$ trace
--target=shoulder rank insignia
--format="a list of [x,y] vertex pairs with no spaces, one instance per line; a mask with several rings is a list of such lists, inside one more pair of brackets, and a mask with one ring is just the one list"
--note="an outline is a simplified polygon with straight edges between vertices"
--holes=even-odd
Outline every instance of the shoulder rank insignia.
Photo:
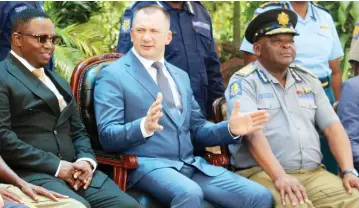
[[267,76],[263,73],[264,72],[260,70],[256,70],[258,77],[261,81],[263,83],[268,83],[269,82]]
[[256,70],[256,68],[257,67],[253,66],[253,64],[249,63],[251,64],[249,64],[246,66],[237,71],[235,74],[242,76],[247,76]]
[[295,81],[295,82],[300,83],[298,82],[302,82],[302,80],[299,75],[295,72],[293,68],[289,68],[289,70],[292,76]]
[[330,14],[329,10],[321,5],[317,3],[313,3],[312,1],[312,5],[314,5],[314,6],[327,12]]
[[241,95],[242,93],[242,91],[241,80],[238,80],[234,82],[230,85],[230,99],[236,96],[237,95]]
[[303,67],[299,65],[294,65],[289,67],[292,68],[299,70],[308,74],[315,78],[318,78],[315,74],[307,69],[306,69]]

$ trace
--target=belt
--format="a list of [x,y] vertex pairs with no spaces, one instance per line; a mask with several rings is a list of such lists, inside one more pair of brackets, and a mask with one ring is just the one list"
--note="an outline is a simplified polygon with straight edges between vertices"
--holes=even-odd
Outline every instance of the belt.
[[327,77],[319,78],[320,82],[322,83],[322,87],[324,88],[328,88],[330,83],[330,80],[328,75]]

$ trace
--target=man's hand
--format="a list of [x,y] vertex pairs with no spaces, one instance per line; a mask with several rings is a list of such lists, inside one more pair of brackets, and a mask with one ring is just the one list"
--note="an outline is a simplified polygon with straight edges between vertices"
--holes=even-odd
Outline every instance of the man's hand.
[[359,190],[359,178],[353,174],[352,173],[348,173],[343,176],[343,183],[345,188],[349,194],[352,194],[352,187],[353,187]]
[[305,188],[303,186],[296,178],[286,174],[282,177],[280,177],[276,180],[274,181],[276,189],[280,192],[281,199],[283,207],[284,206],[286,206],[286,203],[285,197],[287,194],[292,204],[292,206],[295,206],[299,204],[303,204],[308,201],[308,199]]
[[27,195],[35,201],[37,201],[39,200],[37,196],[37,195],[41,195],[46,197],[54,201],[58,201],[58,198],[68,198],[70,197],[51,191],[50,191],[42,187],[38,186],[25,182],[20,185],[20,187],[21,191]]
[[229,128],[233,136],[234,135],[245,135],[262,129],[263,128],[263,124],[267,122],[269,117],[269,116],[265,111],[261,110],[249,113],[241,113],[239,112],[240,108],[240,101],[236,100],[235,106],[231,114],[229,122]]
[[5,188],[0,188],[0,194],[2,198],[2,199],[15,202],[20,204],[24,204],[24,201],[20,200],[22,199],[14,193],[10,191]]
[[83,186],[84,189],[87,189],[91,183],[93,175],[93,170],[91,165],[90,162],[83,160],[81,160],[74,163],[76,171],[73,176],[76,180],[74,186],[73,186],[75,190],[77,190],[81,187]]
[[74,187],[75,181],[74,177],[72,176],[75,174],[76,170],[74,164],[66,161],[65,160],[61,160],[61,164],[59,172],[57,177],[65,181],[72,187]]
[[149,134],[158,130],[163,130],[163,126],[158,124],[159,119],[163,116],[162,107],[162,100],[163,98],[162,93],[158,93],[156,101],[151,105],[150,109],[149,109],[145,118],[144,125],[146,132],[149,133]]

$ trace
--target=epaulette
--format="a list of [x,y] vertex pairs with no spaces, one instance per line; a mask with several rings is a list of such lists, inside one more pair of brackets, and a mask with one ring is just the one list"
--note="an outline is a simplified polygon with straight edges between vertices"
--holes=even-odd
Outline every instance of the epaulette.
[[[190,11],[192,9],[193,10],[193,8],[190,7],[192,7],[190,3],[196,3],[202,7],[210,17],[211,18],[210,12],[208,10],[205,6],[201,1],[189,1],[191,2],[187,1],[188,4],[189,2]],[[194,13],[192,10],[191,12]]]
[[318,79],[318,78],[314,73],[303,67],[299,65],[291,65],[290,67],[297,70],[301,71],[310,75],[313,77]]
[[253,64],[249,63],[251,64],[249,64],[246,66],[237,71],[235,74],[242,76],[246,76],[245,77],[247,76],[256,70],[256,68],[257,67],[253,66]]
[[276,1],[269,1],[271,2],[267,2],[260,5],[259,7],[263,9],[269,6],[280,6],[285,9],[289,9],[289,4],[288,2]]
[[314,6],[325,11],[330,14],[329,10],[323,6],[319,4],[316,2],[311,2],[313,6]]

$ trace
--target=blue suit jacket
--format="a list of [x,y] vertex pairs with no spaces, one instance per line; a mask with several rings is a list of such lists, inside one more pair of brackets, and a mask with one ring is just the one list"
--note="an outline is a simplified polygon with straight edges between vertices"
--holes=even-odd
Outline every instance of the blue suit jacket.
[[153,136],[146,138],[143,137],[140,127],[141,120],[145,117],[148,110],[156,99],[157,93],[161,91],[155,82],[134,54],[130,51],[127,55],[102,70],[98,75],[94,95],[96,120],[101,144],[106,151],[134,154],[138,156],[139,167],[129,174],[128,184],[129,188],[146,174],[155,169],[171,167],[180,170],[184,163],[191,164],[208,176],[217,176],[224,172],[224,168],[209,165],[203,158],[193,156],[192,134],[194,143],[204,146],[213,146],[221,144],[227,144],[236,142],[229,133],[227,125],[228,125],[228,120],[218,124],[211,123],[206,120],[193,96],[188,75],[177,67],[165,62],[166,67],[173,78],[180,92],[182,101],[183,109],[182,113],[178,122],[173,117],[169,109],[164,100],[162,104],[164,115],[159,122],[164,127],[164,131],[156,131]]
[[359,167],[359,75],[350,79],[343,83],[341,91],[341,95],[338,107],[338,115],[349,137],[352,147],[354,163]]

